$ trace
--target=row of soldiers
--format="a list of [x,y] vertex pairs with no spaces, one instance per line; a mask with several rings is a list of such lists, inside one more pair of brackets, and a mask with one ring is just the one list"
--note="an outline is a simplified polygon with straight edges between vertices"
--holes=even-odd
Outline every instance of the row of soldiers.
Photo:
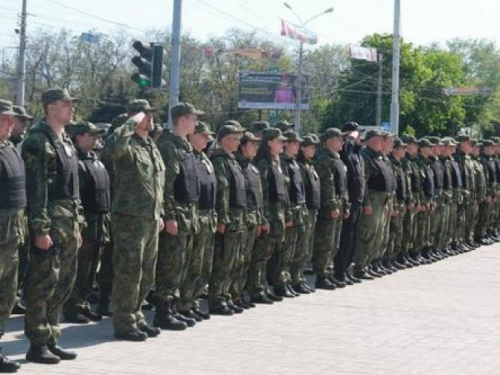
[[[25,332],[31,343],[26,359],[41,364],[76,358],[76,353],[58,346],[60,313],[70,321],[82,323],[108,315],[111,302],[115,338],[139,342],[160,334],[160,329],[183,330],[215,314],[231,316],[261,303],[266,304],[314,292],[316,288],[331,290],[439,259],[498,240],[499,219],[500,139],[486,140],[478,144],[465,135],[452,139],[401,137],[375,129],[365,132],[353,121],[316,135],[299,136],[286,121],[273,128],[267,122],[257,122],[246,128],[231,119],[214,132],[197,118],[204,113],[188,103],[180,103],[171,109],[172,131],[164,131],[153,124],[155,110],[144,100],[134,100],[113,123],[102,149],[96,150],[104,131],[89,122],[71,124],[76,99],[63,89],[49,89],[41,95],[46,118],[31,127],[25,139],[15,147],[11,142],[16,112],[9,101],[0,101],[0,196],[1,244],[0,282],[2,289],[0,323],[6,320],[16,299],[19,250],[24,242],[29,243],[30,262],[25,289],[26,306]],[[141,308],[149,293],[156,306],[153,325],[147,322]],[[89,298],[96,276],[100,290],[100,302],[96,314],[90,310]],[[15,372],[20,365],[1,355],[0,371]],[[310,263],[316,275],[315,288],[307,284],[304,274]],[[202,310],[199,298],[208,292],[209,311]]]

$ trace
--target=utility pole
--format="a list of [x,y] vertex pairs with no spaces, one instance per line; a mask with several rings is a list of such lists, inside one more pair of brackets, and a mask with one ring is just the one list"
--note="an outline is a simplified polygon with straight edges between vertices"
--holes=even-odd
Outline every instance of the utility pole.
[[377,94],[376,109],[376,118],[375,125],[380,127],[381,125],[382,100],[382,96],[383,72],[383,54],[379,52],[378,57],[378,62],[379,66],[378,77]]
[[400,52],[400,0],[395,0],[394,7],[394,19],[393,42],[393,50],[392,73],[392,86],[391,109],[390,118],[391,128],[392,132],[399,134],[399,74]]
[[299,59],[298,74],[296,82],[296,97],[294,115],[294,126],[295,130],[298,134],[302,134],[301,113],[302,96],[303,86],[303,77],[302,73],[303,69],[303,51],[304,43],[301,39],[299,47]]
[[172,128],[172,122],[170,114],[170,109],[178,103],[180,89],[179,85],[180,71],[181,26],[182,6],[182,0],[174,0],[171,47],[171,52],[169,92],[169,111],[168,115],[169,119],[167,127]]
[[18,75],[17,80],[16,101],[16,105],[24,106],[25,89],[26,69],[25,54],[26,56],[26,30],[27,8],[27,0],[23,0],[21,17],[20,32],[20,41],[18,61]]

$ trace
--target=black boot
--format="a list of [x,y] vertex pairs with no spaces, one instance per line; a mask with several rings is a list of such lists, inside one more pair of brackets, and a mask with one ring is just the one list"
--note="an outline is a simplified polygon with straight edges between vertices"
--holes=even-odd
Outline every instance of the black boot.
[[40,345],[36,345],[32,344],[29,349],[26,355],[26,360],[32,362],[44,364],[58,364],[61,359],[50,351],[47,345],[44,344]]
[[17,362],[9,359],[1,353],[1,348],[0,351],[0,373],[15,373],[20,368],[20,364]]
[[58,345],[56,344],[48,344],[47,346],[50,352],[58,357],[62,360],[72,360],[76,359],[77,355],[77,353],[76,352],[64,349]]
[[158,327],[165,330],[171,330],[178,331],[187,329],[187,323],[180,321],[176,318],[172,312],[170,303],[160,302],[156,308],[156,312],[153,324]]

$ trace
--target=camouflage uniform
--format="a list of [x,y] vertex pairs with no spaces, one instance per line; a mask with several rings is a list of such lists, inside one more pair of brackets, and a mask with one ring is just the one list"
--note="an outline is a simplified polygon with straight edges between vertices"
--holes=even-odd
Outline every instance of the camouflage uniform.
[[[324,147],[316,152],[314,159],[314,167],[319,176],[320,184],[320,204],[315,231],[315,242],[313,259],[314,267],[318,280],[323,280],[332,276],[333,260],[338,250],[340,235],[343,219],[345,212],[348,208],[348,198],[346,173],[347,169],[341,160],[338,153],[333,153]],[[339,210],[339,216],[335,218],[331,217],[333,210]]]
[[0,198],[0,288],[1,292],[0,303],[0,337],[3,335],[5,322],[8,318],[16,300],[18,267],[18,259],[19,261],[18,249],[25,239],[25,215],[24,213],[26,205],[25,172],[24,164],[18,152],[12,143],[8,141],[0,141],[0,191],[2,192]]
[[[416,162],[416,158],[408,154],[401,160],[403,171],[404,169],[406,175],[409,176],[409,189],[412,191],[410,204],[411,202],[415,208],[411,209],[407,209],[404,216],[403,223],[403,238],[402,236],[401,250],[400,254],[402,254],[403,258],[407,258],[410,254],[414,246],[416,239],[416,208],[420,205],[421,185],[421,170]],[[412,142],[416,142],[413,138],[408,138]]]
[[[423,251],[427,251],[433,243],[433,239],[430,234],[431,228],[430,226],[431,222],[432,209],[434,204],[435,188],[434,182],[435,180],[433,171],[431,167],[432,162],[429,158],[422,155],[419,155],[417,162],[420,168],[422,176],[422,193],[420,199],[420,203],[424,208],[424,210],[417,213],[416,217],[417,223],[417,235],[414,247],[414,251],[419,254]],[[425,139],[420,141],[420,147],[431,147],[429,141]]]
[[246,197],[245,180],[241,168],[233,155],[228,153],[221,149],[216,149],[211,158],[217,179],[216,207],[218,224],[225,224],[225,229],[223,233],[216,232],[213,269],[209,284],[209,299],[211,311],[226,307],[231,306],[232,298],[230,291],[230,287],[234,280],[235,270],[241,269],[242,260],[243,236],[246,228],[245,213],[247,204]]
[[85,153],[76,146],[79,159],[79,172],[80,192],[86,225],[82,232],[82,246],[79,250],[77,275],[74,287],[64,309],[65,314],[90,311],[90,305],[88,298],[92,292],[94,281],[104,245],[109,242],[110,210],[110,199],[109,176],[104,166],[94,152]]
[[184,312],[191,307],[193,295],[193,280],[187,280],[187,274],[192,258],[194,236],[199,233],[199,220],[197,212],[197,204],[199,200],[199,184],[196,166],[196,159],[193,153],[193,149],[188,140],[177,135],[170,131],[164,131],[158,142],[158,147],[166,166],[165,175],[164,205],[165,221],[173,220],[177,221],[178,231],[177,235],[172,235],[163,230],[160,235],[158,262],[156,273],[156,295],[161,305],[171,304],[173,308],[177,305],[179,310]]
[[61,141],[44,120],[31,128],[23,144],[22,153],[26,168],[26,175],[30,234],[33,240],[36,236],[50,235],[54,245],[48,250],[37,249],[33,242],[30,251],[30,260],[26,293],[27,311],[25,318],[25,334],[33,345],[56,344],[61,333],[59,323],[63,304],[68,298],[75,279],[77,267],[77,256],[80,234],[80,223],[84,220],[80,215],[78,178],[78,164],[76,152],[70,140],[63,132]]
[[[485,154],[483,150],[480,156],[480,160],[485,172],[485,199],[480,203],[478,223],[475,232],[475,239],[482,240],[486,236],[490,224],[494,221],[493,212],[494,202],[497,188],[496,169],[494,158]],[[493,142],[486,139],[483,143],[483,148],[486,147],[493,146]],[[487,202],[486,198],[490,198],[490,202]]]
[[[470,235],[470,230],[468,226],[472,219],[473,202],[473,196],[475,189],[474,166],[469,155],[467,155],[458,149],[454,156],[455,161],[457,162],[461,173],[461,177],[463,185],[463,203],[458,206],[457,217],[457,222],[458,242],[468,242],[471,240]],[[468,137],[463,136],[458,138],[459,141],[464,140],[468,140]]]
[[109,150],[115,170],[112,210],[112,230],[114,245],[113,259],[114,277],[112,297],[113,313],[113,321],[115,336],[134,331],[147,324],[140,307],[154,283],[158,246],[158,224],[163,210],[164,166],[160,153],[151,139],[144,139],[135,133],[136,120],[131,119],[114,132],[115,139]]

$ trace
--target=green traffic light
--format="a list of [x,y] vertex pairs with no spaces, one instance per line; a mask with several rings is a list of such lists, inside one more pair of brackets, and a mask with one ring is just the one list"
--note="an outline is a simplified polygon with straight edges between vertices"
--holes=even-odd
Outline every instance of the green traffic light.
[[140,79],[138,83],[139,86],[144,87],[150,86],[150,81],[146,79]]

